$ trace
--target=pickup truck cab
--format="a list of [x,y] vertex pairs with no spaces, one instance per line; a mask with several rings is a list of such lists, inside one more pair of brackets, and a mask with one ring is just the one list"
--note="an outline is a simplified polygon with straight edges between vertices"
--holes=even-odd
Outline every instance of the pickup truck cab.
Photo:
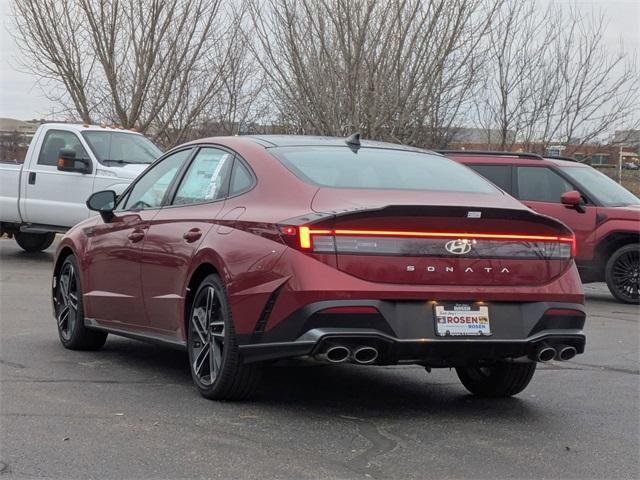
[[610,291],[619,301],[640,304],[640,199],[608,177],[590,166],[570,159],[546,158],[530,153],[463,151],[441,151],[447,156],[470,167],[535,211],[560,220],[575,232],[577,246],[576,262],[583,282],[606,281]]
[[14,237],[19,245],[27,251],[40,251],[50,246],[57,232],[63,232],[91,215],[84,202],[93,192],[103,190],[114,190],[118,195],[163,152],[151,141],[140,133],[117,128],[108,128],[97,126],[52,123],[41,125],[32,139],[23,164],[0,162],[0,235],[5,233]]

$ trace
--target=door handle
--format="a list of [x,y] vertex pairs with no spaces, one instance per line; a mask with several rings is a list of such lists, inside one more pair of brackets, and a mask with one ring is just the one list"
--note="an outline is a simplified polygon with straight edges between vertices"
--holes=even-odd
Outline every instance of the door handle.
[[196,241],[201,238],[202,234],[201,230],[197,228],[194,228],[190,230],[183,234],[183,238],[185,239],[187,243],[191,243]]
[[34,185],[36,182],[36,172],[29,172],[28,178],[28,182],[30,185]]
[[129,234],[128,238],[132,243],[136,243],[140,241],[144,238],[145,233],[143,231],[139,230],[135,230]]

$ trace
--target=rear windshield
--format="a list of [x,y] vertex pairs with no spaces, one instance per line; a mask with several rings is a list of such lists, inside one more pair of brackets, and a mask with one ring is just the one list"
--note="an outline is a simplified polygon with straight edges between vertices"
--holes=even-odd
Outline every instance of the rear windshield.
[[320,186],[339,188],[450,191],[476,193],[495,193],[500,191],[482,177],[466,167],[446,158],[426,153],[378,148],[360,148],[356,152],[345,146],[320,146],[306,147],[282,147],[269,149],[284,165],[303,181]]
[[133,163],[150,164],[162,155],[162,151],[150,140],[142,135],[124,132],[98,131],[84,131],[82,134],[90,146],[92,150],[100,162],[105,164],[122,163]]

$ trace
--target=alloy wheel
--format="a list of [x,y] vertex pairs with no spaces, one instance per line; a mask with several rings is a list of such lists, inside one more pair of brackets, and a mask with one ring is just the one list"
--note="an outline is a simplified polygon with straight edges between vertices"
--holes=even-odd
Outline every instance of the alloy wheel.
[[58,311],[57,318],[58,329],[65,340],[70,340],[72,336],[75,325],[78,319],[78,286],[77,275],[73,264],[69,263],[65,263],[60,273],[57,294]]
[[223,313],[218,291],[212,286],[208,285],[198,293],[195,300],[190,321],[190,333],[192,370],[200,383],[204,386],[211,386],[216,379],[222,366],[225,329]]
[[637,301],[640,295],[640,252],[636,250],[632,250],[621,254],[616,260],[612,270],[612,277],[614,285],[622,297],[629,299],[631,301]]

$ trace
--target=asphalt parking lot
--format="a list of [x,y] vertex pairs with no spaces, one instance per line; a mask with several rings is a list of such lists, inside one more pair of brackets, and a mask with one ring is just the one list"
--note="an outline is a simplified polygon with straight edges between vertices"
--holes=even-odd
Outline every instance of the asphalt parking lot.
[[192,386],[186,354],[112,336],[100,352],[71,352],[60,347],[50,306],[50,276],[53,248],[39,255],[25,254],[10,239],[0,240],[0,471],[4,478],[374,478],[428,479],[433,478],[639,478],[640,399],[639,352],[639,309],[615,302],[602,284],[587,285],[587,352],[572,361],[541,366],[528,389],[514,399],[484,400],[469,396],[452,370],[436,370],[428,374],[420,367],[276,367],[269,369],[257,398],[245,403],[216,403],[201,398]]

